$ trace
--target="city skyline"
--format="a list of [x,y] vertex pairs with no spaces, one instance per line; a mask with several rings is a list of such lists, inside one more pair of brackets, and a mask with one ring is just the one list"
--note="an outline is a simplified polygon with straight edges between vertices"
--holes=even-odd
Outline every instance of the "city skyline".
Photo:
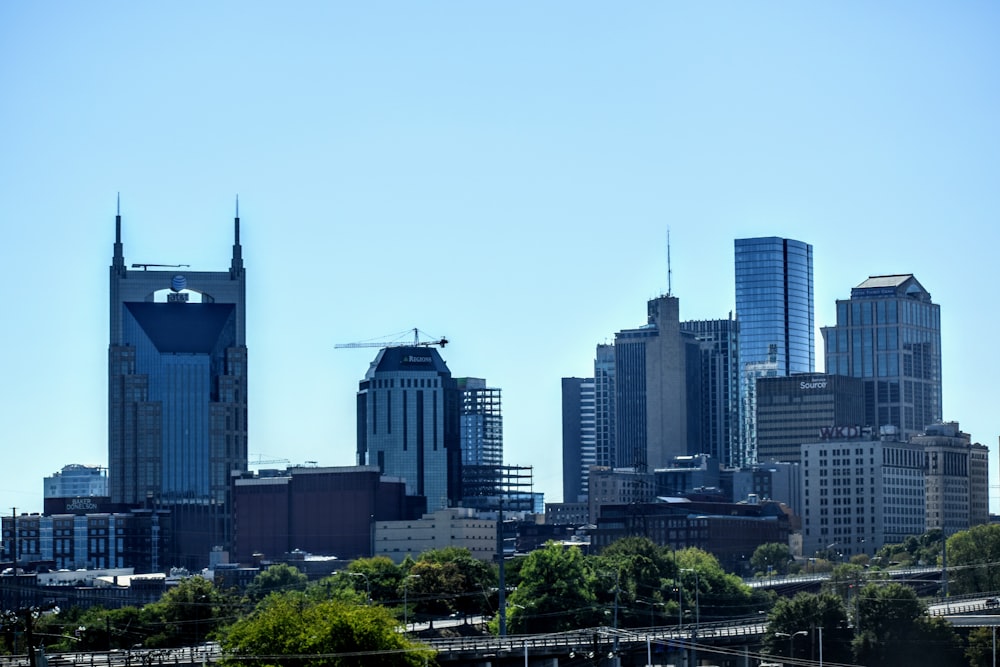
[[[107,463],[107,273],[119,191],[127,263],[191,264],[192,272],[224,269],[218,250],[229,246],[237,193],[248,278],[249,454],[350,466],[356,454],[355,393],[371,357],[366,351],[333,350],[334,344],[374,339],[415,327],[452,341],[441,354],[456,376],[484,377],[503,390],[505,463],[535,466],[535,487],[551,501],[561,496],[560,378],[593,375],[594,346],[646,321],[646,301],[669,290],[680,299],[681,321],[720,319],[733,309],[733,239],[763,235],[802,239],[814,247],[815,332],[836,323],[836,302],[871,275],[915,274],[941,307],[943,415],[991,449],[991,480],[997,480],[996,357],[983,351],[983,335],[998,325],[985,290],[1000,274],[992,256],[1000,204],[993,185],[1000,166],[1000,98],[993,84],[1000,8],[984,5],[955,8],[918,3],[865,7],[662,6],[645,2],[612,12],[588,3],[530,6],[392,5],[392,11],[305,3],[294,10],[234,5],[145,8],[124,5],[66,6],[57,15],[29,5],[0,6],[0,81],[13,103],[0,108],[0,217],[7,233],[0,257],[6,270],[2,438],[17,464],[0,471],[0,498],[19,511],[42,511],[42,479],[73,463]],[[672,276],[667,278],[666,229],[670,228]]]

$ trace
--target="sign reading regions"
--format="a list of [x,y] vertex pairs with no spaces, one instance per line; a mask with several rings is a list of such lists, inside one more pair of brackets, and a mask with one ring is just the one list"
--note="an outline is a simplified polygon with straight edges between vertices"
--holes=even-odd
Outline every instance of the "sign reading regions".
[[432,363],[434,359],[430,356],[425,356],[407,355],[402,358],[402,363]]

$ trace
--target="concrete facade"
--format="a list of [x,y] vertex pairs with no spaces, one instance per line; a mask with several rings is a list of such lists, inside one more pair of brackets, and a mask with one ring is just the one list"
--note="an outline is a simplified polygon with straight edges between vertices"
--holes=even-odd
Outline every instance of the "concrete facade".
[[942,529],[947,535],[989,522],[989,496],[988,447],[977,443],[972,443],[970,434],[961,432],[958,422],[947,422],[928,426],[924,433],[911,437],[911,442],[923,445],[926,456],[926,518],[928,530],[935,528]]
[[909,535],[919,535],[926,530],[925,499],[925,449],[919,444],[864,438],[844,438],[802,445],[803,504],[802,527],[803,556],[810,556],[819,550],[832,549],[847,557],[862,553],[872,555],[884,544],[900,543]]
[[615,338],[615,412],[616,424],[615,461],[612,467],[648,470],[665,466],[672,457],[700,451],[699,426],[700,353],[695,335],[681,331],[679,315],[679,299],[665,294],[647,303],[647,324],[641,328],[619,331]]
[[474,558],[485,561],[493,560],[497,552],[497,521],[479,518],[469,508],[446,508],[424,515],[420,520],[392,521],[376,521],[375,526],[375,555],[388,557],[398,564],[408,556],[415,558],[425,551],[450,547],[468,548]]

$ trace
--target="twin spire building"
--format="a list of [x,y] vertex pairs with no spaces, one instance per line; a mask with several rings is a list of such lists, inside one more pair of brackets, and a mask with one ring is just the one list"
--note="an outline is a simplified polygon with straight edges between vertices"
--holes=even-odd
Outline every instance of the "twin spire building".
[[184,267],[134,263],[127,269],[123,250],[121,214],[116,215],[115,241],[110,274],[110,295],[108,388],[109,424],[109,484],[112,503],[190,508],[212,524],[208,537],[221,544],[229,534],[228,517],[230,472],[247,468],[247,415],[246,282],[240,240],[240,221],[237,207],[231,263],[228,272],[183,271]]

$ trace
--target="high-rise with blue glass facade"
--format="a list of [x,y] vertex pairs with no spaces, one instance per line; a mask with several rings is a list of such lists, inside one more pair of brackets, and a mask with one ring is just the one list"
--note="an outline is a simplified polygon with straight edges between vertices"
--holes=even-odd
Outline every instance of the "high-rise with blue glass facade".
[[[136,264],[126,268],[121,237],[121,215],[117,216],[113,260],[110,270],[109,420],[109,488],[114,503],[226,508],[229,500],[230,472],[247,468],[247,350],[245,338],[245,278],[237,212],[231,267],[225,272],[162,270],[162,265]],[[225,542],[225,527],[217,538],[217,543]]]
[[940,307],[931,301],[931,296],[911,274],[871,276],[852,290],[850,299],[837,301],[837,326],[822,328],[827,373],[863,378],[865,390],[865,425],[876,427],[895,426],[903,437],[922,432],[924,428],[942,420]]
[[755,383],[757,377],[782,377],[797,373],[814,372],[814,336],[813,265],[812,245],[803,242],[777,237],[735,239],[735,277],[736,315],[739,327],[739,361],[742,377],[740,393],[743,413],[740,458],[743,465],[754,462],[756,457],[755,412]]

